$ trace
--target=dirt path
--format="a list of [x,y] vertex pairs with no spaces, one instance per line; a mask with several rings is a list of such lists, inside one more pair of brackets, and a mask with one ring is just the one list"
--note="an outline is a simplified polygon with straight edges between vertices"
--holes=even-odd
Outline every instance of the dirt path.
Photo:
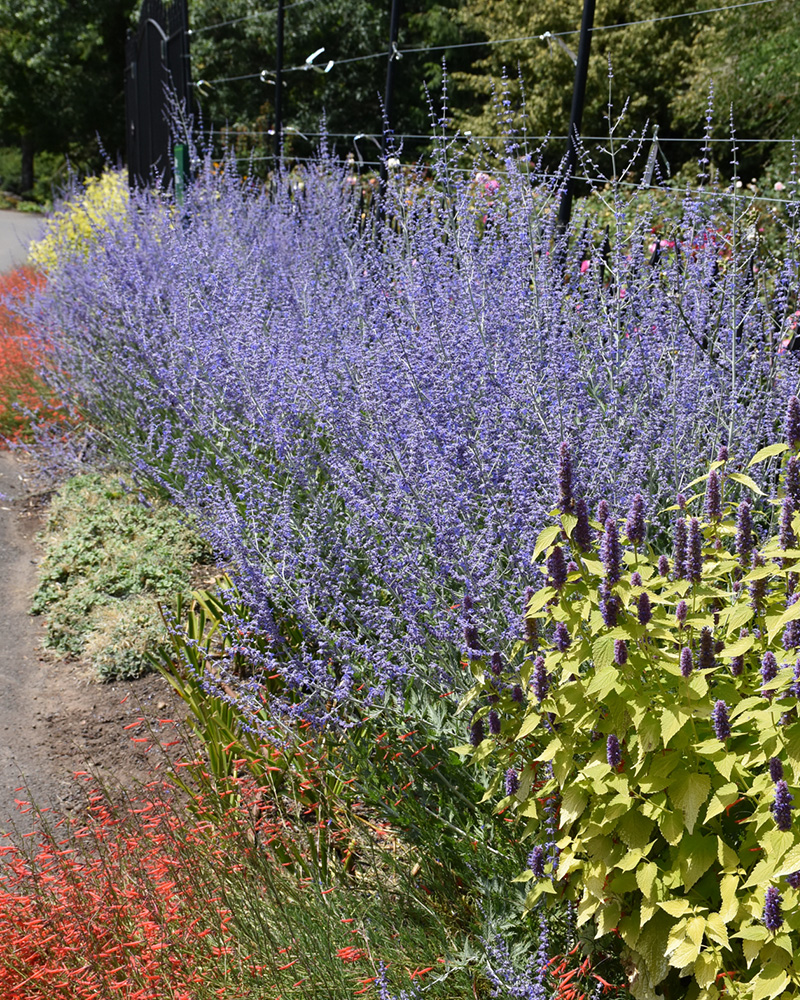
[[[37,804],[69,814],[82,804],[81,783],[73,778],[76,771],[100,772],[104,779],[128,785],[147,780],[160,754],[148,751],[148,724],[166,742],[172,737],[173,727],[158,721],[183,714],[165,681],[154,675],[135,682],[104,685],[91,683],[81,663],[56,662],[40,649],[41,621],[28,615],[29,599],[36,585],[36,562],[39,557],[35,537],[40,525],[39,507],[29,495],[25,463],[10,452],[0,451],[0,692],[0,834],[14,826],[24,831],[30,828],[30,815],[19,811],[14,800],[35,800]],[[132,727],[140,717],[146,722]]]

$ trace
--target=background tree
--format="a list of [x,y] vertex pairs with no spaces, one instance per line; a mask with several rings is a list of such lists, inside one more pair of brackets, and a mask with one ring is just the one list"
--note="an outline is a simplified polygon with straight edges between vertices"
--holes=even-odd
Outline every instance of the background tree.
[[122,153],[124,134],[123,68],[125,35],[135,3],[130,0],[21,0],[0,6],[0,133],[19,145],[22,153],[21,189],[28,192],[34,185],[34,155],[41,150],[69,152],[100,159],[97,136],[111,157]]

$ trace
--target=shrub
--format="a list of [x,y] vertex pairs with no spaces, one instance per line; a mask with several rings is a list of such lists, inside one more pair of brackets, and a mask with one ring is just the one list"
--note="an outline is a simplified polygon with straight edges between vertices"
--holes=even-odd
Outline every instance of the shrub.
[[29,250],[29,260],[34,266],[47,273],[77,256],[87,257],[98,242],[100,232],[120,222],[126,216],[128,201],[127,179],[123,171],[106,170],[100,177],[90,176],[86,178],[82,191],[78,191],[58,208],[46,223],[43,236],[31,244]]
[[[754,250],[730,215],[728,228],[708,222],[715,198],[687,193],[668,244],[651,264],[648,212],[607,250],[589,239],[580,212],[567,235],[558,235],[554,207],[558,179],[543,177],[537,186],[509,151],[499,192],[477,211],[472,177],[458,174],[441,154],[435,185],[397,173],[389,182],[379,211],[364,213],[344,168],[325,158],[266,190],[206,161],[188,190],[180,226],[163,209],[163,196],[137,192],[125,216],[97,235],[104,252],[55,270],[32,310],[53,359],[47,377],[116,444],[120,456],[192,514],[221,559],[226,559],[251,617],[230,624],[231,634],[270,636],[266,648],[251,646],[256,669],[284,676],[286,696],[303,716],[345,715],[350,702],[382,698],[384,690],[410,677],[443,691],[459,686],[464,592],[479,596],[484,642],[489,649],[516,635],[521,600],[509,588],[537,582],[530,560],[558,490],[549,458],[567,436],[590,501],[604,496],[618,508],[641,490],[656,510],[693,477],[721,442],[743,453],[774,441],[783,406],[797,383],[797,358],[780,348],[796,306],[796,236],[789,219],[785,261],[754,279]],[[617,191],[614,212],[628,210]]]
[[748,496],[762,491],[724,452],[693,485],[704,489],[679,504],[672,564],[647,544],[643,504],[635,499],[627,519],[586,522],[577,516],[566,449],[562,451],[562,502],[558,522],[542,530],[535,551],[547,568],[548,584],[530,596],[526,614],[528,640],[515,645],[509,666],[498,672],[479,654],[470,660],[476,683],[464,704],[472,703],[471,742],[459,752],[495,773],[489,795],[503,795],[496,809],[522,819],[532,849],[522,879],[534,882],[526,903],[573,901],[579,926],[592,925],[602,947],[619,948],[630,969],[634,997],[717,998],[722,991],[754,1000],[797,994],[796,956],[800,948],[800,832],[792,808],[800,789],[800,658],[800,602],[797,598],[800,520],[800,402],[790,400],[786,444],[776,443],[754,455],[750,468],[782,454],[783,467],[770,534],[754,528]]

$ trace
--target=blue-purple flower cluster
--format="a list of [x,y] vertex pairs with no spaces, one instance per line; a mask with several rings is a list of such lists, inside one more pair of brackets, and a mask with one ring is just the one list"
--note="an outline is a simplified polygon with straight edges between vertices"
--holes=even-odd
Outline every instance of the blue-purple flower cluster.
[[[796,276],[789,261],[770,283],[748,281],[746,268],[717,266],[721,248],[698,203],[687,198],[678,237],[692,252],[667,252],[652,266],[640,249],[651,220],[610,251],[611,285],[581,266],[586,243],[556,230],[552,184],[532,188],[526,174],[513,172],[485,221],[475,215],[468,179],[448,178],[448,191],[398,175],[389,180],[384,212],[365,219],[341,166],[322,158],[299,178],[284,177],[269,190],[242,181],[230,164],[218,169],[205,162],[180,211],[160,194],[134,193],[126,219],[99,234],[92,257],[71,260],[50,276],[31,309],[53,362],[47,376],[61,395],[78,403],[140,477],[158,485],[189,514],[229,567],[250,615],[246,628],[270,639],[269,653],[254,657],[255,668],[280,672],[303,705],[341,705],[367,677],[361,697],[375,696],[412,671],[434,685],[453,681],[429,672],[442,649],[491,648],[518,634],[521,588],[532,582],[535,541],[555,503],[577,516],[576,546],[591,547],[587,509],[602,497],[603,559],[611,583],[620,577],[620,548],[615,511],[630,510],[624,533],[634,545],[644,541],[644,510],[660,510],[702,468],[723,425],[734,455],[751,453],[756,442],[776,439],[797,371],[795,358],[774,351],[775,316],[785,312]],[[678,523],[674,572],[694,580],[702,573],[702,543],[695,521]],[[547,566],[554,586],[561,587],[569,567],[555,555]],[[465,591],[480,598],[469,621],[458,610]],[[741,510],[739,550],[750,548],[748,512]],[[603,609],[607,623],[617,615],[612,595]],[[715,517],[717,495],[711,487],[706,505]],[[569,633],[555,636],[560,649],[569,645]],[[652,614],[643,598],[640,621]]]

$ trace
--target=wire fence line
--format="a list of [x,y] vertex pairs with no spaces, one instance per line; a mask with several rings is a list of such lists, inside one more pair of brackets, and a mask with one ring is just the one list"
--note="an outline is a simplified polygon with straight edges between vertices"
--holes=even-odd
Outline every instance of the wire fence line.
[[[396,45],[391,54],[391,58],[401,58],[406,55],[451,50],[460,50],[507,44],[516,44],[531,41],[545,41],[577,35],[581,29],[568,29],[557,31],[548,30],[542,33],[473,42],[453,43],[444,45],[401,48]],[[592,34],[629,27],[666,22],[776,3],[779,0],[745,0],[734,4],[699,9],[687,12],[595,26],[591,28]],[[357,56],[330,60],[331,67],[382,58],[390,58],[389,49],[383,49],[376,52]],[[262,70],[250,74],[199,81],[198,85],[210,86],[247,79],[263,78],[270,70]],[[191,34],[277,12],[277,7],[264,11],[197,29],[192,29]],[[283,72],[306,71],[315,67],[307,62],[296,66],[284,67]],[[317,0],[297,0],[283,8],[287,10]]]

